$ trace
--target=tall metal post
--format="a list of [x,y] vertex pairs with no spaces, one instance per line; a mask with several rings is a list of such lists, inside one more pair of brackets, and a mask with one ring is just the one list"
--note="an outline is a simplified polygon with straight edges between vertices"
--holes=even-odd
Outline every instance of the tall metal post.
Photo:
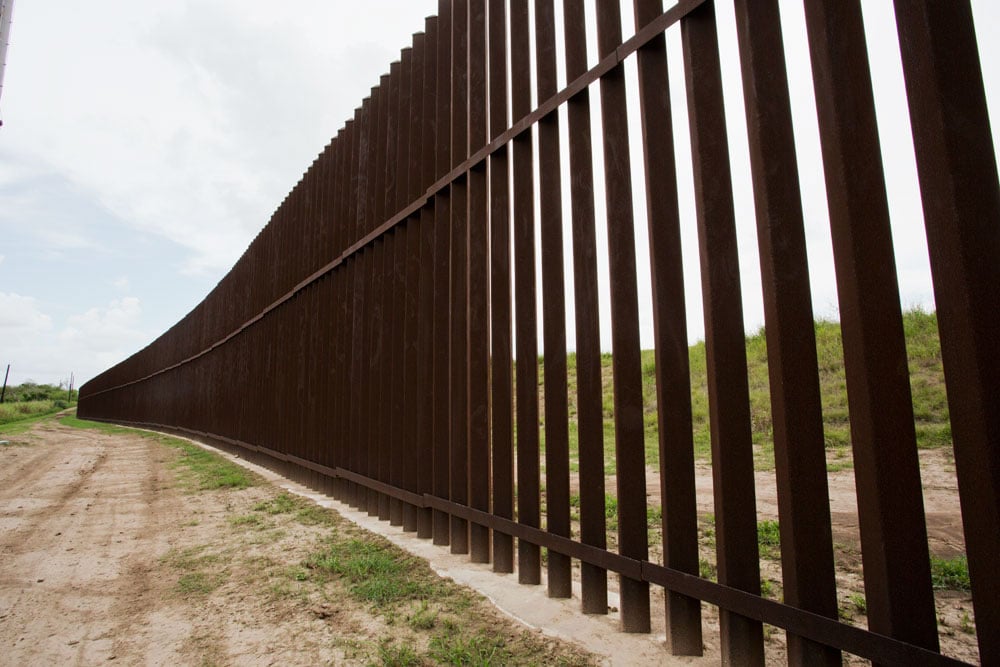
[[5,377],[3,385],[2,390],[0,390],[0,403],[3,403],[4,398],[8,379],[9,377],[10,364],[8,364],[6,370]]

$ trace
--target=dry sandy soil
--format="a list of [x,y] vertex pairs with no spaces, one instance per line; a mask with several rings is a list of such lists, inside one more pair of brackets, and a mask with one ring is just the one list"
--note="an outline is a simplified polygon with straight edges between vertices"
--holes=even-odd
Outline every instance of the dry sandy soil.
[[[154,439],[68,428],[49,419],[0,449],[0,665],[121,663],[128,664],[365,664],[384,661],[386,642],[427,641],[411,635],[397,618],[339,594],[327,584],[316,584],[303,566],[331,526],[295,520],[295,515],[254,511],[286,490],[304,494],[434,563],[437,573],[480,590],[501,608],[502,614],[478,598],[473,607],[474,615],[503,630],[513,648],[523,650],[528,662],[664,664],[662,596],[654,586],[653,635],[637,636],[615,632],[617,616],[585,617],[577,612],[579,601],[549,601],[542,587],[517,587],[515,575],[500,576],[425,542],[255,467],[249,466],[268,480],[247,489],[192,492],[173,464],[178,452]],[[839,595],[845,620],[864,626],[864,616],[850,600],[863,590],[857,544],[857,520],[850,469],[831,474],[831,494],[837,551]],[[948,557],[962,551],[960,518],[951,463],[939,452],[924,452],[922,463],[932,553]],[[939,590],[937,597],[944,653],[976,662],[975,635],[970,633],[971,601],[967,593]],[[706,657],[676,660],[681,664],[718,664],[717,612],[704,604]],[[772,473],[758,473],[758,513],[761,519],[776,518]],[[699,466],[699,511],[704,517],[711,513],[711,468]],[[784,634],[768,629],[768,662],[784,663]],[[773,559],[763,561],[762,575],[774,583],[773,597],[780,597],[780,565]],[[650,502],[657,503],[658,478],[649,471]],[[710,548],[702,548],[706,560],[714,560]],[[589,653],[558,640],[568,639]]]
[[[562,664],[593,664],[596,660],[578,648],[517,624],[483,599],[438,578],[421,563],[412,567],[423,584],[451,601],[448,609],[433,604],[420,618],[418,602],[380,608],[351,598],[338,578],[323,576],[306,564],[335,534],[346,538],[375,539],[349,523],[260,479],[250,488],[196,491],[186,482],[184,470],[173,465],[179,452],[154,438],[72,429],[49,419],[0,448],[0,665],[94,665],[98,664],[263,665],[388,664],[408,646],[426,652],[430,635],[450,632],[449,624],[474,627],[477,634],[500,638],[512,655],[504,661]],[[460,608],[470,617],[464,622],[451,613]]]

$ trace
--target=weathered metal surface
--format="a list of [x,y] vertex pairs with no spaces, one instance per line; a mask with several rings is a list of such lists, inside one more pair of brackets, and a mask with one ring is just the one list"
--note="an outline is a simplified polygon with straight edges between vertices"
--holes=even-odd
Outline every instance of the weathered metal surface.
[[895,6],[934,283],[944,369],[980,653],[984,664],[1000,659],[1000,572],[995,562],[1000,550],[1000,399],[1000,348],[997,344],[1000,317],[1000,187],[971,10],[968,1],[943,4],[928,2],[895,2]]
[[[760,594],[760,575],[756,523],[752,441],[743,317],[733,199],[714,4],[704,3],[680,24],[686,75],[705,324],[705,339],[717,545],[718,582],[756,594]],[[747,665],[764,663],[762,626],[760,622],[720,609],[721,646],[723,663]]]
[[808,0],[805,5],[816,96],[825,103],[817,104],[840,308],[869,628],[874,631],[937,651],[938,642],[907,360],[885,185],[860,3],[855,1],[830,4]]
[[[512,322],[510,207],[509,166],[508,148],[504,146],[489,157],[490,220],[490,299],[491,345],[492,512],[499,517],[513,519],[514,501]],[[504,0],[488,0],[489,53],[489,100],[490,138],[494,139],[508,128],[507,96],[507,41],[506,8]],[[512,536],[502,533],[493,533],[493,569],[498,572],[509,573],[514,571],[514,550]]]
[[[637,52],[640,109],[643,140],[655,347],[662,523],[665,565],[696,575],[699,568],[690,375],[679,213],[665,36],[661,34]],[[699,600],[668,591],[665,598],[668,647],[673,655],[702,655],[701,605]],[[662,0],[637,0],[635,4],[635,23],[638,31],[662,14]]]
[[[593,163],[589,88],[585,87],[567,101],[570,170],[572,175],[570,186],[572,222],[576,339],[578,457],[579,461],[581,542],[602,549],[607,547],[605,493],[603,404],[600,350],[600,335]],[[584,75],[587,69],[587,50],[585,16],[582,0],[567,0],[564,4],[564,26],[567,79],[572,81]],[[584,613],[603,614],[608,613],[607,571],[590,563],[581,563],[581,600]]]
[[[543,317],[545,473],[546,524],[548,531],[564,537],[570,534],[567,371],[566,364],[566,317],[562,225],[562,196],[558,113],[554,111],[538,121],[539,220],[541,241],[542,304]],[[539,99],[545,99],[557,94],[556,36],[553,0],[535,0],[535,37],[537,94]],[[551,552],[547,554],[547,582],[549,597],[568,598],[572,594],[570,558]]]
[[[754,189],[765,313],[781,545],[784,600],[788,603],[835,619],[838,613],[821,401],[806,246],[785,61],[777,2],[739,0],[735,3]],[[800,665],[841,664],[840,652],[788,635],[788,663]]]
[[[530,127],[512,140],[513,177],[513,232],[516,359],[516,406],[517,453],[516,460],[517,488],[517,515],[519,523],[536,528],[540,526],[539,431],[537,322],[535,256],[532,131]],[[530,38],[528,5],[526,0],[512,0],[510,8],[511,60],[511,78],[523,82],[530,80]],[[541,562],[539,545],[527,540],[518,539],[518,578],[522,584],[538,584],[541,580]],[[531,95],[529,86],[519,85],[512,88],[512,112],[514,118],[521,118],[531,111]]]

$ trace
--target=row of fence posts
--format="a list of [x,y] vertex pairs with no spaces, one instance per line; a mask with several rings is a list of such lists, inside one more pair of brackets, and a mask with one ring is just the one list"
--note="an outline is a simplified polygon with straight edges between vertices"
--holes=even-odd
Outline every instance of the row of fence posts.
[[[781,541],[783,604],[761,597],[744,325],[714,2],[683,0],[664,13],[660,0],[635,0],[636,34],[623,41],[619,2],[595,3],[598,64],[589,68],[584,0],[563,0],[563,53],[558,55],[553,2],[516,0],[440,0],[438,10],[293,189],[230,273],[194,311],[147,348],[81,387],[80,416],[180,429],[276,462],[360,508],[504,573],[516,570],[523,585],[542,582],[542,547],[550,596],[572,595],[572,559],[579,560],[582,611],[608,613],[608,571],[618,572],[623,630],[650,631],[650,583],[666,587],[667,646],[675,655],[702,653],[701,601],[719,604],[723,662],[747,665],[764,661],[762,621],[788,629],[789,663],[839,664],[841,648],[884,662],[946,661],[939,648],[896,272],[860,2],[804,2],[843,331],[869,632],[839,623],[820,395],[802,208],[778,2],[735,0],[764,299]],[[970,3],[898,2],[895,6],[935,291],[980,652],[984,664],[1000,657],[1000,466],[1000,196]],[[678,24],[682,41],[704,302],[719,583],[700,578],[687,333],[673,130],[664,32]],[[649,562],[643,407],[630,146],[624,59],[637,58],[653,303],[664,562]],[[609,258],[618,551],[608,550],[597,256]],[[575,305],[580,533],[571,533],[566,319],[567,289]],[[590,88],[599,87],[604,168],[594,175]],[[537,294],[541,293],[545,413],[540,415]],[[573,282],[565,285],[563,229],[571,231]],[[597,214],[594,179],[603,178],[606,214]],[[608,248],[597,247],[597,218],[606,217]],[[561,146],[558,109],[565,104],[568,146]],[[568,191],[572,220],[562,224],[562,191]],[[563,58],[568,86],[557,88],[558,59]],[[564,188],[560,166],[568,158],[571,182]]]

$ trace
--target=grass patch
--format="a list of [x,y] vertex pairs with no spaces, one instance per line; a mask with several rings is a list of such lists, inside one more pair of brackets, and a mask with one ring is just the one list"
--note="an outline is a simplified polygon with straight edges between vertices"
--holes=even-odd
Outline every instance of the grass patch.
[[775,559],[780,556],[780,532],[778,520],[762,520],[757,523],[758,542],[760,553],[762,558]]
[[52,400],[26,403],[6,403],[0,404],[0,436],[6,437],[23,434],[37,424],[57,413],[65,408],[65,406],[52,408],[36,411],[20,412],[26,405],[43,404],[52,404]]
[[952,559],[944,559],[931,556],[931,571],[933,588],[967,591],[971,590],[967,558],[963,556],[959,556]]
[[175,468],[181,468],[181,480],[196,490],[233,489],[243,489],[255,485],[256,476],[213,452],[204,449],[188,441],[158,433],[110,424],[80,419],[74,415],[68,415],[60,419],[60,423],[70,427],[96,430],[110,434],[127,434],[155,440],[178,451],[179,457],[170,465]]
[[430,609],[427,601],[423,599],[417,609],[412,612],[407,618],[407,622],[410,627],[415,630],[430,630],[437,624],[438,616],[438,611]]
[[383,640],[378,647],[378,658],[379,664],[389,667],[415,667],[423,664],[423,661],[413,648],[403,643],[396,643],[390,640]]
[[271,498],[257,503],[251,508],[256,512],[260,512],[271,516],[293,513],[296,521],[303,525],[328,525],[332,523],[332,518],[329,510],[305,499],[285,492]]
[[173,549],[161,558],[161,562],[182,573],[179,577],[174,587],[175,592],[184,595],[207,595],[223,584],[227,576],[224,567],[226,562],[223,556],[217,553],[207,551],[209,545],[201,545],[181,550]]
[[339,576],[347,581],[349,591],[356,599],[380,605],[392,604],[405,600],[423,599],[432,592],[427,585],[411,577],[409,571],[413,559],[400,551],[378,542],[356,539],[333,541],[325,550],[310,557],[305,563],[306,567],[331,575]]
[[205,595],[209,594],[218,588],[223,582],[225,578],[223,574],[219,573],[209,573],[198,571],[196,572],[186,573],[179,578],[175,588],[177,592],[183,595]]
[[244,515],[227,516],[227,522],[234,527],[244,527],[261,528],[265,527],[264,518],[258,514],[248,514]]
[[472,665],[476,666],[503,665],[510,663],[512,655],[506,646],[502,637],[480,633],[470,636],[462,634],[449,625],[445,631],[434,636],[430,641],[429,652],[431,658],[438,663],[457,666]]
[[59,418],[59,423],[65,426],[74,428],[95,430],[109,434],[138,434],[143,433],[132,429],[112,424],[81,419],[74,414],[69,414]]
[[284,492],[272,498],[258,503],[252,508],[256,511],[264,512],[273,515],[288,513],[298,508],[299,504],[296,499],[287,493]]
[[178,450],[180,455],[171,465],[176,468],[184,468],[182,476],[197,490],[232,489],[243,489],[254,485],[254,480],[247,471],[217,455],[189,442],[173,438],[163,437],[164,443]]

